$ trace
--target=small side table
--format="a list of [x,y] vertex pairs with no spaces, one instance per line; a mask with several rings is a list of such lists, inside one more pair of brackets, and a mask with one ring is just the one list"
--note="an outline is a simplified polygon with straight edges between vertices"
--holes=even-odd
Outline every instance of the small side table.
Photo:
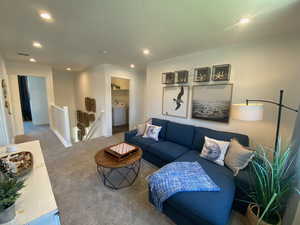
[[95,160],[97,167],[97,171],[102,180],[104,185],[112,189],[116,190],[130,186],[134,183],[139,173],[142,155],[142,151],[139,147],[138,150],[127,158],[121,161],[117,161],[114,157],[109,154],[103,149],[97,152],[95,156]]

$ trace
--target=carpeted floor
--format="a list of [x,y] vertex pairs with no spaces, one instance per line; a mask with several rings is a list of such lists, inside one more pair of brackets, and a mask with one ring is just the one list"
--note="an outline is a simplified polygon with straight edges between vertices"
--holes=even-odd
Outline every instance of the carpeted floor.
[[[78,143],[67,149],[63,146],[47,126],[41,126],[36,129],[31,130],[30,136],[34,136],[40,140],[53,189],[60,213],[61,221],[62,225],[162,225],[175,225],[171,220],[156,210],[148,201],[147,185],[145,177],[157,169],[154,166],[144,161],[138,178],[133,186],[116,191],[112,191],[104,186],[97,176],[94,160],[95,153],[100,149],[123,140],[123,134],[120,133],[108,138],[98,138],[86,143]],[[230,225],[241,225],[242,218],[238,213],[233,213]]]

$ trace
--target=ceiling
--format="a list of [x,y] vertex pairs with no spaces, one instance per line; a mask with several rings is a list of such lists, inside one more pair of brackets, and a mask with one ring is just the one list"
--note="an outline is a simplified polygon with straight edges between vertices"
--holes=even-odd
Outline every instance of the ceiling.
[[[27,52],[40,63],[47,64],[59,70],[70,66],[74,70],[81,70],[93,65],[105,63],[117,64],[123,66],[128,66],[132,63],[136,65],[136,70],[144,70],[147,63],[175,56],[210,48],[214,48],[234,43],[248,41],[286,33],[300,31],[300,2],[295,0],[144,0],[0,0],[0,51],[7,60],[28,61],[28,57],[18,56],[16,52]],[[40,19],[39,10],[46,10],[50,12],[55,20],[51,24]],[[241,25],[236,23],[243,17],[251,18],[252,23]],[[32,47],[32,41],[39,41],[44,47],[40,49]],[[150,56],[145,56],[141,53],[143,48],[149,48],[151,52]],[[102,51],[107,51],[106,55]]]

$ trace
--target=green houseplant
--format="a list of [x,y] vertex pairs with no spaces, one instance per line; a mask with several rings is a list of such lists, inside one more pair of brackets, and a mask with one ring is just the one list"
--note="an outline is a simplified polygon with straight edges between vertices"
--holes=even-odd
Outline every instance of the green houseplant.
[[262,224],[281,224],[281,218],[280,213],[284,209],[286,198],[293,186],[294,177],[294,173],[291,173],[291,166],[293,165],[294,157],[292,156],[290,148],[282,148],[279,140],[278,149],[273,158],[269,157],[270,153],[270,150],[262,146],[257,149],[255,157],[251,164],[251,170],[253,181],[252,180],[253,185],[252,189],[248,194],[253,202],[248,206],[247,215],[249,221],[251,225]]
[[9,176],[1,174],[0,181],[0,224],[8,222],[15,218],[15,203],[18,198],[20,195],[19,191],[24,187],[24,181],[19,180],[16,178]]

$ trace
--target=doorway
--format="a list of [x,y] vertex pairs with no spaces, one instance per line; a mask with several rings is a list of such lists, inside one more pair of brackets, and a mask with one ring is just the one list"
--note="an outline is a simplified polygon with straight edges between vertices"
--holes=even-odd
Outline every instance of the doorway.
[[111,87],[112,117],[112,133],[114,134],[122,132],[125,132],[129,130],[129,103],[130,99],[129,98],[129,94],[130,80],[128,79],[115,77],[111,77]]
[[18,75],[18,82],[20,98],[20,102],[23,122],[24,130],[24,134],[28,134],[44,129],[49,125],[48,104],[47,94],[46,87],[46,79],[43,77],[28,76],[22,75]]

